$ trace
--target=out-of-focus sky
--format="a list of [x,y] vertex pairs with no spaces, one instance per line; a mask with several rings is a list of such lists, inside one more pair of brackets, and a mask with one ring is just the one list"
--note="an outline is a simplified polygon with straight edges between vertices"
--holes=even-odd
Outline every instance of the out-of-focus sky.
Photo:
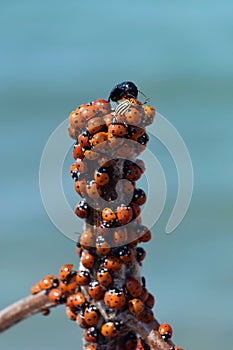
[[[170,235],[165,235],[164,229],[177,194],[177,174],[170,156],[159,142],[153,142],[152,147],[164,170],[168,185],[167,202],[162,216],[153,230],[153,241],[146,246],[147,256],[143,266],[143,273],[147,278],[148,287],[156,296],[155,313],[161,322],[170,322],[174,329],[174,342],[188,350],[204,349],[208,350],[229,349],[233,346],[230,336],[233,322],[232,309],[233,280],[232,189],[233,168],[232,161],[232,120],[233,70],[232,19],[233,5],[231,1],[148,1],[86,2],[39,1],[0,1],[0,36],[1,40],[0,71],[1,210],[0,273],[1,284],[0,303],[1,308],[28,294],[32,284],[48,273],[56,273],[62,264],[72,262],[77,266],[75,243],[63,236],[51,223],[43,207],[39,187],[39,167],[42,151],[51,133],[68,115],[70,111],[80,104],[100,97],[104,99],[115,84],[124,80],[132,80],[151,98],[151,104],[175,126],[183,138],[189,150],[193,164],[195,179],[193,197],[188,213],[178,228]],[[69,346],[79,349],[82,335],[77,326],[67,319],[64,308],[55,309],[47,319],[39,315],[19,324],[2,335],[0,339],[0,348],[6,350],[59,350]],[[69,165],[72,161],[71,152],[65,162],[63,173],[65,192],[71,206],[75,205],[73,186],[68,174]]]

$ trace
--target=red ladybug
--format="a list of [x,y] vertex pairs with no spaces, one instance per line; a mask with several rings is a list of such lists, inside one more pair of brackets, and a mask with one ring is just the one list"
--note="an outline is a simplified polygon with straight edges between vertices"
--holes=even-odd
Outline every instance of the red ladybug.
[[92,180],[93,181],[88,182],[86,186],[86,192],[91,199],[98,199],[100,197],[101,193],[101,187],[96,184],[96,181]]
[[77,273],[76,277],[76,281],[78,285],[83,286],[88,285],[88,284],[90,281],[90,273],[86,270],[79,270]]
[[90,342],[97,343],[99,336],[99,331],[97,327],[93,326],[89,328],[85,331],[84,337],[86,341]]
[[77,316],[77,312],[76,310],[72,310],[70,307],[66,306],[66,314],[68,317],[70,319],[74,321],[76,321]]
[[155,301],[154,296],[150,293],[149,292],[148,297],[145,302],[146,306],[152,309],[155,303]]
[[112,123],[114,124],[110,124],[108,128],[108,132],[109,134],[114,136],[117,137],[126,137],[128,133],[127,126],[123,124],[122,124]]
[[48,295],[49,299],[54,303],[58,304],[63,303],[65,302],[65,298],[64,295],[63,295],[61,290],[57,288],[52,288],[54,289],[51,289]]
[[136,258],[138,262],[140,262],[145,259],[146,255],[146,251],[141,247],[137,247],[136,250]]
[[50,309],[46,308],[45,308],[40,311],[40,312],[42,316],[48,316],[50,313]]
[[96,347],[93,345],[90,345],[86,346],[84,350],[96,350]]
[[149,345],[140,337],[139,336],[137,345],[139,350],[149,350],[151,349]]
[[80,237],[80,243],[81,247],[83,247],[85,249],[90,249],[90,248],[95,246],[95,238],[93,233],[89,230],[85,230]]
[[87,130],[85,131],[84,131],[80,134],[79,134],[78,138],[78,142],[80,145],[86,149],[87,149],[91,147],[89,139],[90,139],[90,135]]
[[141,314],[137,315],[136,316],[137,319],[141,322],[145,323],[149,323],[153,321],[154,320],[154,316],[152,310],[149,308],[145,307],[145,308]]
[[83,159],[84,157],[84,151],[83,146],[78,143],[77,142],[74,146],[73,153],[73,157],[75,160],[79,159]]
[[139,299],[135,298],[130,300],[129,300],[128,304],[128,308],[131,313],[137,316],[141,314],[143,312],[145,307],[143,302]]
[[125,286],[127,290],[132,297],[139,297],[142,292],[142,287],[141,283],[137,280],[131,277],[128,277],[125,282]]
[[109,113],[110,113],[111,109],[111,104],[107,101],[103,99],[98,99],[92,102],[92,104],[93,106],[97,106],[100,111],[105,115]]
[[104,290],[100,285],[98,281],[92,281],[91,283],[90,281],[88,288],[88,292],[91,298],[98,301],[101,300],[104,294]]
[[140,209],[139,205],[133,202],[131,202],[130,205],[132,209],[133,213],[133,217],[134,219],[139,217],[141,213],[141,209]]
[[102,211],[102,216],[103,220],[108,221],[106,222],[110,222],[116,219],[116,216],[114,212],[111,208],[104,208]]
[[131,332],[129,332],[124,338],[124,346],[123,350],[136,350],[137,348],[137,337],[135,333]]
[[115,245],[119,246],[120,244],[120,246],[124,244],[127,240],[128,236],[127,230],[123,227],[119,227],[114,230],[113,236],[113,240],[115,244]]
[[93,255],[89,252],[85,252],[82,256],[82,257],[81,261],[83,266],[88,269],[92,269],[95,263],[95,256]]
[[93,117],[95,118],[90,119],[87,124],[87,130],[91,135],[95,134],[99,132],[103,129],[104,125],[105,125],[104,122],[103,118],[99,117]]
[[117,218],[120,224],[124,225],[130,222],[133,216],[133,212],[131,207],[123,204],[121,206],[117,207]]
[[107,255],[111,250],[111,246],[109,244],[103,236],[98,236],[96,240],[96,249],[98,252],[99,253],[103,255]]
[[142,119],[144,115],[143,110],[143,109],[140,105],[140,110],[138,106],[131,106],[125,113],[125,115],[127,123],[135,126],[139,126],[141,123]]
[[99,317],[97,307],[94,305],[89,305],[86,309],[85,307],[84,316],[85,322],[90,326],[96,326],[98,323]]
[[110,321],[105,323],[104,323],[101,328],[101,334],[105,337],[114,337],[118,335],[120,330],[120,326],[119,322],[114,322]]
[[72,271],[63,282],[61,281],[59,286],[62,292],[66,295],[74,294],[75,293],[77,288],[76,273],[75,271]]
[[131,181],[135,181],[139,180],[142,174],[141,168],[135,163],[130,165],[126,167],[125,166],[124,174],[124,178],[129,180]]
[[39,283],[35,283],[31,288],[31,294],[34,295],[40,292],[41,290]]
[[78,158],[79,159],[77,159],[75,164],[78,171],[78,172],[83,173],[87,173],[88,171],[88,166],[86,161]]
[[142,292],[139,297],[144,303],[147,299],[148,299],[149,295],[147,288],[144,286],[142,288]]
[[105,287],[105,288],[109,286],[112,282],[113,281],[112,276],[108,269],[104,268],[105,267],[100,267],[98,271],[97,272],[97,279],[100,284]]
[[103,262],[103,266],[112,272],[119,271],[121,269],[122,265],[122,263],[119,258],[116,257],[112,255],[109,255],[109,256],[105,258]]
[[172,346],[171,348],[170,346],[170,350],[184,350],[184,349],[176,346]]
[[96,151],[92,150],[85,150],[84,153],[85,158],[87,158],[87,159],[92,161],[97,159],[99,156],[99,155]]
[[81,308],[86,302],[86,300],[84,296],[81,292],[77,292],[77,293],[72,295],[72,303],[75,308]]
[[134,193],[133,198],[132,200],[136,203],[141,206],[141,205],[145,204],[146,200],[146,196],[145,192],[141,189],[137,188],[138,189],[135,189]]
[[60,268],[59,275],[60,280],[63,281],[67,278],[73,269],[73,264],[66,264],[64,265]]
[[106,147],[106,142],[108,138],[108,133],[104,132],[97,132],[99,133],[95,133],[90,140],[90,143],[92,147],[97,147],[98,152],[99,151]]
[[148,105],[144,107],[144,112],[143,125],[147,126],[151,124],[152,124],[155,118],[156,112],[154,108],[152,106]]
[[117,254],[119,258],[124,264],[128,264],[132,262],[134,257],[134,252],[132,248],[131,248],[126,245],[122,246],[121,246],[118,251]]
[[166,323],[164,323],[159,326],[158,331],[161,336],[164,340],[167,340],[171,338],[172,336],[172,329],[170,325]]
[[84,197],[84,196],[86,192],[86,179],[79,179],[81,180],[76,180],[74,183],[74,187],[76,192],[82,197]]
[[94,176],[95,180],[97,184],[97,185],[102,186],[104,186],[109,183],[110,178],[109,177],[107,170],[107,168],[102,167],[100,168],[99,169],[95,171]]
[[75,210],[75,214],[81,218],[87,218],[89,213],[89,207],[86,201],[82,200],[83,201],[78,202]]
[[81,311],[77,314],[76,321],[80,328],[88,328],[88,326],[85,321],[84,314],[84,310],[79,310]]
[[59,286],[59,281],[57,277],[53,275],[48,275],[46,276],[39,281],[39,286],[41,290],[45,290],[51,288],[55,288]]
[[116,288],[112,288],[114,289],[109,289],[109,290],[105,292],[104,299],[104,301],[107,306],[118,310],[124,307],[126,303],[126,298],[124,292]]

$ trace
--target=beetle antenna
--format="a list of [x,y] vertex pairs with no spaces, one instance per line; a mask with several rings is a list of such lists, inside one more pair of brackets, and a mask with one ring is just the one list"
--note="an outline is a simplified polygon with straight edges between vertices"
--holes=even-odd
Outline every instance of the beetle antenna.
[[144,96],[145,98],[145,102],[142,104],[145,104],[150,101],[150,98],[147,96],[142,92],[138,90],[138,92]]

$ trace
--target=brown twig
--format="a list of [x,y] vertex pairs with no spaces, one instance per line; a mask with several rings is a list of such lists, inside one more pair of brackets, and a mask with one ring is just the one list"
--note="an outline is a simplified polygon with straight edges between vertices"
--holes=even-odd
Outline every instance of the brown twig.
[[39,294],[33,295],[28,296],[20,300],[0,311],[0,333],[4,331],[13,326],[19,322],[39,312],[44,309],[49,308],[56,306],[55,304],[50,301],[48,297],[44,292],[40,292]]

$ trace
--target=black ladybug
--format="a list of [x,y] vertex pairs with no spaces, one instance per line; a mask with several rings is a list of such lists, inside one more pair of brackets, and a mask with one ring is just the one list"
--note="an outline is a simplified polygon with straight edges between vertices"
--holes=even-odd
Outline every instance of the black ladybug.
[[111,91],[109,96],[108,101],[112,100],[112,101],[116,102],[122,99],[123,98],[134,98],[136,99],[138,95],[138,91],[139,93],[137,86],[132,82],[128,81],[124,81],[124,82],[117,84]]

